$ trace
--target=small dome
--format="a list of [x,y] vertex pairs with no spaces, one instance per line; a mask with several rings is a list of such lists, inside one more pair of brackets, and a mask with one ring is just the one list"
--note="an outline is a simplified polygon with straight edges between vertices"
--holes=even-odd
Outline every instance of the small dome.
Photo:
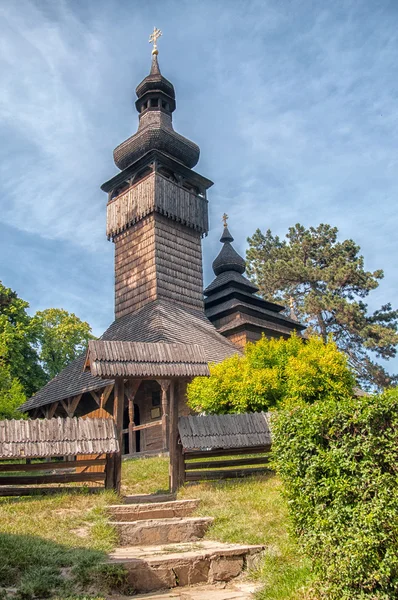
[[172,123],[172,112],[176,109],[174,86],[161,74],[156,53],[152,58],[151,73],[137,86],[136,91],[137,97],[136,106],[140,114],[138,131],[114,149],[114,160],[117,167],[122,170],[128,167],[152,150],[157,150],[177,160],[189,168],[193,168],[197,164],[200,154],[200,149],[195,143],[175,132]]
[[225,225],[224,228],[223,233],[220,240],[223,244],[221,251],[213,262],[212,267],[214,272],[217,276],[222,273],[228,271],[235,271],[242,275],[245,271],[246,266],[245,261],[235,250],[232,246],[231,243],[234,239]]
[[169,96],[175,100],[175,92],[173,84],[164,77],[161,74],[158,62],[157,55],[152,55],[152,62],[150,74],[146,77],[143,80],[136,88],[136,94],[138,99],[142,98],[144,94],[150,91],[157,90],[162,91]]

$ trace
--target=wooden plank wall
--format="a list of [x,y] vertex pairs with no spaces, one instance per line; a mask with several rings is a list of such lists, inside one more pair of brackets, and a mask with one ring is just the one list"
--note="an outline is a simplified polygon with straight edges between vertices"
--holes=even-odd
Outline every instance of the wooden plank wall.
[[110,239],[119,234],[127,228],[154,211],[167,215],[171,219],[181,222],[203,234],[208,231],[208,204],[207,200],[158,173],[153,172],[143,179],[115,198],[108,202],[107,209],[107,235]]
[[268,465],[270,458],[270,447],[256,447],[254,448],[238,448],[210,450],[184,451],[183,454],[184,473],[181,482],[230,479],[247,477],[256,474],[263,474],[270,471]]
[[[107,456],[103,455],[90,459],[80,457],[79,461],[71,460],[47,462],[43,459],[33,463],[23,463],[15,461],[0,462],[0,496],[8,496],[25,495],[29,493],[46,492],[47,487],[32,487],[36,486],[48,486],[48,484],[89,483],[96,483],[103,487],[105,483],[108,460]],[[50,488],[54,491],[60,488]],[[29,486],[23,488],[18,486]]]

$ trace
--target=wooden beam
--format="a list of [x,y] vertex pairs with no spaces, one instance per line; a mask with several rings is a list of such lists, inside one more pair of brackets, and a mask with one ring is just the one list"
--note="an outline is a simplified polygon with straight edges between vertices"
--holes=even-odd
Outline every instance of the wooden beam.
[[70,417],[73,417],[79,403],[81,399],[82,395],[83,394],[80,394],[76,396],[72,398],[71,397],[70,408]]
[[45,475],[37,475],[5,476],[0,478],[0,496],[1,494],[1,485],[38,485],[46,483],[64,483],[90,481],[105,481],[105,472],[100,472],[98,473],[72,473]]
[[141,425],[135,426],[132,429],[133,433],[134,431],[138,431],[162,425],[162,420],[159,420],[152,422]]
[[86,459],[75,461],[67,461],[35,463],[27,464],[15,464],[9,463],[0,465],[0,473],[7,472],[32,471],[44,471],[58,469],[74,469],[82,467],[92,467],[105,466],[105,459],[95,458],[97,459]]
[[169,479],[170,492],[172,493],[176,492],[178,487],[179,471],[178,448],[178,401],[179,387],[178,380],[172,380],[170,386],[170,407],[169,430],[169,450],[170,456]]
[[101,407],[101,401],[99,397],[95,391],[94,390],[90,390],[90,394],[96,402],[99,407]]
[[257,474],[262,474],[269,473],[270,469],[266,467],[261,468],[250,468],[237,470],[233,469],[227,470],[201,471],[190,471],[186,473],[186,481],[191,481],[214,480],[224,479],[241,478]]
[[69,407],[66,402],[62,399],[60,402],[66,413],[69,418]]
[[212,457],[220,457],[225,456],[225,457],[233,455],[263,454],[271,451],[271,445],[267,446],[245,447],[236,448],[232,448],[216,449],[208,451],[204,450],[188,450],[184,452],[185,460],[188,460],[198,458],[202,458],[206,459]]
[[49,419],[53,418],[58,406],[58,402],[56,402],[54,403],[48,407],[47,414],[47,418]]
[[103,409],[114,387],[114,383],[113,383],[106,387],[105,387],[101,395],[100,400],[100,407]]
[[193,462],[185,462],[185,470],[189,471],[201,469],[209,469],[235,467],[245,466],[252,465],[260,465],[268,463],[270,460],[270,455],[265,456],[248,458],[241,458],[229,460],[217,460],[213,461]]
[[123,422],[124,400],[124,379],[119,377],[115,379],[114,396],[114,416],[117,432],[117,437],[119,444],[119,452],[115,455],[114,476],[114,489],[120,494],[121,480],[122,453],[123,435]]
[[136,449],[136,437],[133,431],[135,425],[134,420],[134,400],[142,381],[140,378],[135,380],[130,380],[126,388],[126,393],[128,400],[128,412],[129,416],[128,435],[129,454],[135,453]]
[[163,379],[158,379],[157,381],[161,387],[162,393],[162,435],[163,448],[166,452],[169,447],[169,411],[168,390],[170,386],[171,380]]

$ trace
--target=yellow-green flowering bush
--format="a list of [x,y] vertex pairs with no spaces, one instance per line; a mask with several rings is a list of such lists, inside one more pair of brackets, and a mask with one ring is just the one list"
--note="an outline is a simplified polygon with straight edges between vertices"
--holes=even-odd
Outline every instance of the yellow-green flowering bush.
[[338,350],[334,342],[330,340],[326,343],[315,336],[306,341],[296,336],[285,339],[269,339],[264,337],[254,344],[247,344],[244,355],[235,355],[216,365],[210,367],[211,377],[197,377],[188,387],[188,404],[194,411],[210,413],[237,413],[265,411],[272,407],[288,403],[296,404],[300,402],[311,403],[317,400],[327,398],[339,398],[343,395],[352,395],[355,380],[347,364],[347,357]]

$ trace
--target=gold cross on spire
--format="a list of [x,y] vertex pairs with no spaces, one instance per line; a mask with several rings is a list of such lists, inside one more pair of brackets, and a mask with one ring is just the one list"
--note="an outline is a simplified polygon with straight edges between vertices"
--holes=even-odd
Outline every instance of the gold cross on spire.
[[225,228],[226,226],[227,228],[227,224],[228,216],[225,212],[222,217],[223,223]]
[[149,43],[153,43],[153,47],[152,52],[153,55],[158,55],[157,42],[158,39],[162,34],[161,30],[155,27],[152,33],[149,38]]

